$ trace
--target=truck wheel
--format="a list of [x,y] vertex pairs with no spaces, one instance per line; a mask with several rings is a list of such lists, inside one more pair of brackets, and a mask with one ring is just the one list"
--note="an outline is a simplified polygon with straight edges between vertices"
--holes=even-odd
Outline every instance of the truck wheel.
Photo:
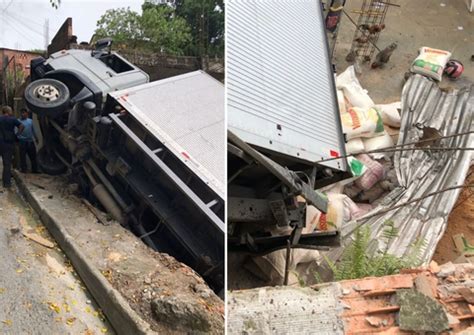
[[44,173],[51,175],[58,175],[62,174],[67,171],[67,167],[59,159],[54,153],[53,151],[47,150],[44,146],[37,152],[37,161],[40,168]]
[[31,83],[26,87],[24,95],[27,105],[33,112],[50,117],[55,117],[65,110],[69,106],[70,98],[70,93],[68,87],[63,83],[54,79],[39,79]]

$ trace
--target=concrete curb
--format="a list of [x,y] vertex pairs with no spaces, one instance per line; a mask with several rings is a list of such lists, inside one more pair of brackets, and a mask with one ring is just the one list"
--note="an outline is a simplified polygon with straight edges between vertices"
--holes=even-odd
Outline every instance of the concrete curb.
[[57,223],[48,212],[33,195],[28,188],[20,175],[17,171],[13,171],[13,175],[20,190],[32,208],[36,211],[44,225],[45,225],[72,263],[77,272],[101,308],[104,314],[113,327],[116,333],[125,335],[136,334],[158,334],[152,331],[148,323],[143,320],[134,310],[132,310],[128,303],[122,296],[107,280],[87,259],[73,239],[58,221]]

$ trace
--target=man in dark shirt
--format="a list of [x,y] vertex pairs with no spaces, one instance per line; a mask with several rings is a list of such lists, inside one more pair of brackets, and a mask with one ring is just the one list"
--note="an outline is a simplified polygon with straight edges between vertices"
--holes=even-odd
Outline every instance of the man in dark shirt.
[[11,168],[15,142],[16,138],[15,129],[16,126],[18,129],[18,135],[21,134],[24,128],[23,124],[15,118],[13,116],[13,112],[11,108],[5,105],[2,109],[2,114],[0,117],[0,155],[2,156],[3,166],[3,172],[2,176],[3,186],[7,188],[11,187]]

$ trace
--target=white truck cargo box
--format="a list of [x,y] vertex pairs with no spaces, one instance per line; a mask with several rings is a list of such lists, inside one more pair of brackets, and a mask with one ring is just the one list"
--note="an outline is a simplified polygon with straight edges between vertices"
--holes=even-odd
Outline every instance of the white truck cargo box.
[[[230,0],[226,3],[227,38],[227,86],[228,128],[249,144],[297,159],[312,162],[345,154],[345,145],[340,122],[333,74],[330,62],[320,0],[264,0],[260,1],[240,0]],[[346,160],[335,160],[323,164],[338,170],[346,171]]]
[[164,144],[203,181],[223,199],[225,198],[225,140],[224,85],[203,71],[197,71],[111,93],[109,94],[122,104],[132,115]]

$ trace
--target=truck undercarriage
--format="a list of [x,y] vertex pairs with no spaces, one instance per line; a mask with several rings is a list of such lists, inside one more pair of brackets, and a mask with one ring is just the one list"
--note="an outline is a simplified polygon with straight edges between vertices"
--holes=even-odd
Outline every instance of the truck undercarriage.
[[[110,87],[109,92],[79,71],[72,69],[54,69],[43,59],[32,62],[32,83],[26,88],[25,99],[28,106],[38,117],[45,145],[38,152],[39,164],[43,171],[50,174],[59,174],[68,170],[84,196],[103,209],[114,219],[131,230],[144,242],[157,251],[167,253],[190,266],[204,278],[214,291],[220,292],[224,286],[224,198],[213,185],[192,167],[193,157],[182,158],[178,156],[169,142],[157,136],[153,129],[154,125],[143,121],[127,109],[126,101],[129,94],[127,87],[137,87],[146,90],[153,86],[157,90],[167,88],[147,83],[146,73],[141,85],[136,86],[137,72],[130,84],[120,87],[122,91],[112,94],[118,88]],[[188,80],[215,81],[204,73],[197,72],[170,79],[184,83]],[[163,106],[150,106],[164,111],[168,107],[165,102]],[[135,67],[126,63],[134,73]],[[92,52],[92,61],[98,61]],[[182,100],[187,97],[181,94]],[[101,60],[107,66],[111,65]]]

